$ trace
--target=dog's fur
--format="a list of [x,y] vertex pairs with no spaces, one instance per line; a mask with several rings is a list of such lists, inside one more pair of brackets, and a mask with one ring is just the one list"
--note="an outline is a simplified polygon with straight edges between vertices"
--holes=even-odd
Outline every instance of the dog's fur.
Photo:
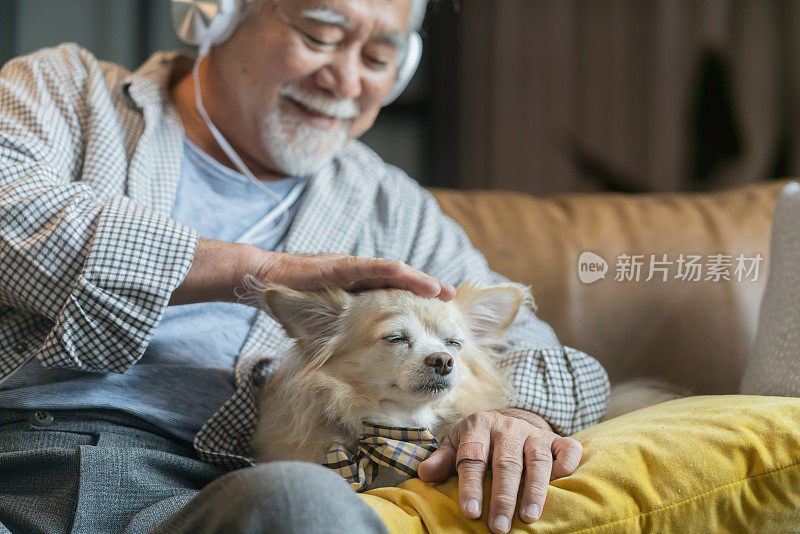
[[[505,374],[496,366],[494,352],[523,304],[536,309],[528,289],[515,283],[484,288],[467,282],[459,287],[453,302],[422,298],[406,290],[390,289],[351,293],[338,289],[310,292],[295,291],[282,286],[262,286],[250,278],[246,303],[268,310],[296,342],[258,397],[258,424],[251,443],[256,461],[297,460],[319,463],[335,441],[355,451],[362,422],[394,427],[427,427],[440,442],[453,424],[473,413],[505,407],[514,395]],[[613,387],[605,420],[631,411],[685,395],[660,382],[644,380]],[[427,356],[445,352],[453,361],[453,371],[442,377],[426,361]]]
[[[499,343],[524,302],[533,304],[531,295],[522,285],[510,284],[482,288],[472,284],[463,284],[451,302],[419,297],[408,291],[392,289],[351,293],[335,289],[316,292],[300,292],[274,285],[261,291],[268,308],[296,343],[258,397],[259,417],[252,445],[257,461],[300,460],[320,463],[333,442],[339,442],[354,451],[362,422],[387,426],[427,427],[440,441],[453,423],[475,412],[506,407],[512,394],[505,374],[495,366],[492,347]],[[441,352],[452,358],[453,370],[443,376],[425,361],[428,356]]]

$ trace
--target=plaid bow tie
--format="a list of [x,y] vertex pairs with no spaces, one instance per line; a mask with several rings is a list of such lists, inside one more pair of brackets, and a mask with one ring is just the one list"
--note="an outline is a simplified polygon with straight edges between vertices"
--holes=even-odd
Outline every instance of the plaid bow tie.
[[356,491],[362,491],[368,488],[377,474],[379,466],[387,466],[408,477],[416,476],[418,465],[437,449],[437,442],[429,431],[424,428],[385,427],[363,423],[358,442],[358,451],[354,455],[340,443],[334,443],[326,454],[323,466],[333,469],[349,482]]

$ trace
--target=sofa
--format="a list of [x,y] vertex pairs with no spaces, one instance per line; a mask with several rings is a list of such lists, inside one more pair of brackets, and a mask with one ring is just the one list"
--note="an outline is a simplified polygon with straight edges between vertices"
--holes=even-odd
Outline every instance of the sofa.
[[[494,270],[518,282],[530,284],[538,307],[537,314],[552,326],[563,344],[585,351],[603,363],[613,384],[636,377],[656,377],[699,394],[737,393],[749,347],[755,337],[759,306],[767,278],[770,229],[774,205],[786,181],[773,181],[712,193],[662,193],[639,195],[606,193],[562,195],[540,198],[514,192],[433,190],[443,210],[463,227]],[[757,282],[675,280],[676,265],[672,266],[667,283],[656,277],[647,283],[644,267],[640,281],[615,281],[614,266],[619,255],[645,254],[645,267],[650,254],[674,260],[682,253],[708,256],[716,253],[763,257]],[[606,278],[590,284],[581,283],[578,276],[578,258],[583,251],[595,252],[610,264]]]
[[[537,198],[514,192],[432,190],[444,211],[460,223],[494,270],[531,287],[540,317],[552,326],[563,344],[588,352],[605,366],[613,384],[642,376],[667,381],[685,390],[688,396],[610,419],[573,435],[585,446],[581,464],[575,474],[551,482],[541,519],[528,526],[515,517],[511,532],[637,533],[642,532],[800,532],[800,398],[737,394],[758,323],[760,303],[767,282],[772,215],[785,181],[770,181],[712,193],[574,194]],[[394,533],[425,532],[486,532],[486,503],[482,520],[465,520],[458,507],[456,476],[444,484],[430,485],[413,478],[394,488],[380,488],[361,495]],[[713,255],[762,259],[757,274],[751,270],[739,281],[731,264],[728,279],[703,270],[700,280],[677,278],[677,262],[667,267],[667,281],[660,274],[647,281],[650,258],[676,262],[680,255],[700,255],[704,263]],[[579,258],[586,251],[608,262],[607,273],[594,281],[579,278]],[[624,256],[644,255],[640,281],[616,275]],[[484,504],[490,500],[491,472],[486,474]]]

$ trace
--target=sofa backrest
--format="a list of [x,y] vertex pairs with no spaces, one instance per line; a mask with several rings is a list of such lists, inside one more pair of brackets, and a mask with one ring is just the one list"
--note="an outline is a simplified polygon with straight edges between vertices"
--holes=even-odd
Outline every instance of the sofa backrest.
[[[758,313],[768,271],[769,234],[776,198],[786,182],[776,180],[713,193],[665,193],[638,195],[604,193],[560,195],[540,199],[514,192],[432,190],[444,211],[464,227],[476,247],[484,253],[493,269],[516,281],[531,285],[541,318],[551,324],[562,343],[590,353],[606,367],[613,382],[643,376],[663,379],[688,388],[696,394],[736,393],[749,349],[755,335]],[[579,258],[584,251],[594,252],[609,264],[605,278],[588,284],[578,279]],[[627,261],[621,255],[643,255],[640,280],[616,280],[619,267]],[[679,256],[700,255],[700,281],[692,281],[696,271],[687,279],[677,278]],[[752,267],[757,254],[762,257],[757,278],[736,274],[737,258],[741,253],[744,267]],[[663,281],[659,270],[648,282],[651,255],[661,262],[665,253],[672,264],[663,264],[669,280]],[[730,279],[717,281],[707,265],[721,262]]]

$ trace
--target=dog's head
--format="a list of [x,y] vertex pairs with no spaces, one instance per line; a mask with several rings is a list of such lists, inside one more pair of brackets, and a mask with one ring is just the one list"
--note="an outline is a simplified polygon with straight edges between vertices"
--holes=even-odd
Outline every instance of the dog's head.
[[479,375],[470,360],[475,354],[487,354],[487,348],[500,340],[513,321],[522,303],[531,300],[528,289],[516,284],[482,287],[469,283],[459,286],[455,299],[450,302],[420,297],[408,291],[391,289],[350,293],[336,289],[313,292],[299,292],[280,286],[268,286],[260,293],[272,313],[298,345],[303,368],[300,374],[321,373],[327,381],[337,381],[348,385],[355,395],[375,400],[388,409],[412,410],[431,403],[450,392],[465,377]]

